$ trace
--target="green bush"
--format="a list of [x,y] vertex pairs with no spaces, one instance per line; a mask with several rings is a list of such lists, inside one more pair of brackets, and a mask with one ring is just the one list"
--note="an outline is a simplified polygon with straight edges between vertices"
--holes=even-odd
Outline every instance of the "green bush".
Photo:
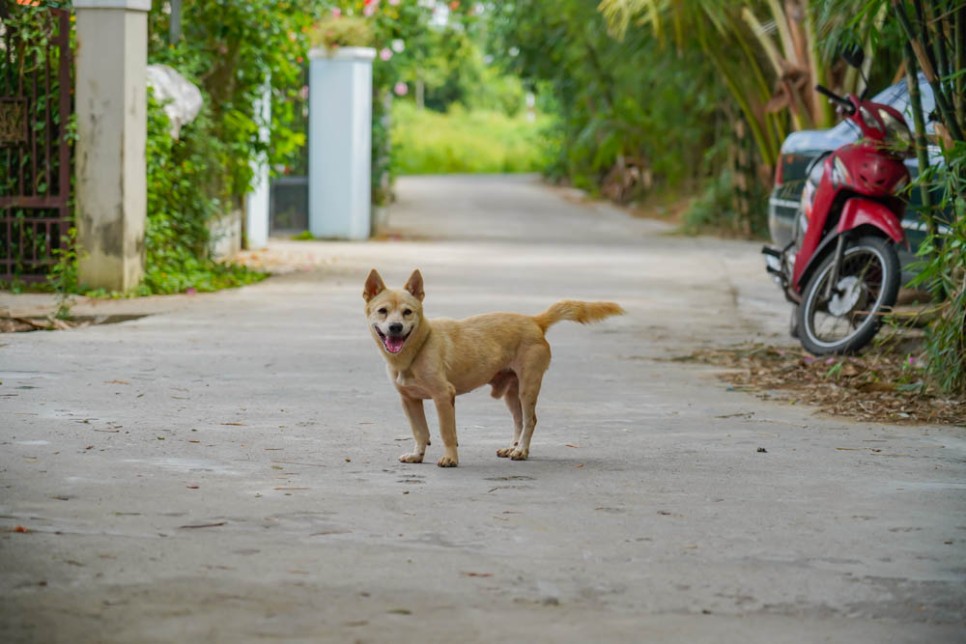
[[211,121],[208,106],[204,108],[196,120],[183,127],[178,140],[172,139],[169,132],[170,123],[161,105],[149,93],[148,112],[148,132],[146,148],[147,172],[147,215],[145,245],[145,277],[135,293],[141,295],[178,293],[193,289],[200,292],[212,291],[259,281],[266,276],[241,267],[217,263],[208,256],[208,221],[222,210],[223,204],[209,184],[221,168],[220,163],[226,144],[211,135]]
[[308,32],[309,43],[314,47],[320,47],[330,51],[343,47],[371,47],[374,37],[373,31],[369,22],[360,17],[337,17],[329,16],[316,23]]
[[454,105],[447,114],[426,110],[418,110],[411,101],[397,101],[393,107],[392,136],[395,169],[399,174],[504,173],[537,172],[546,166],[550,141],[545,133],[550,121],[541,118],[533,123],[522,117],[511,118],[500,112],[467,111]]
[[930,182],[941,188],[942,199],[938,205],[939,212],[949,213],[940,217],[949,226],[927,237],[918,251],[920,257],[919,272],[911,284],[928,288],[944,297],[936,317],[927,329],[926,341],[927,371],[943,393],[966,394],[966,142],[960,141],[946,151],[947,163],[920,175],[919,180]]

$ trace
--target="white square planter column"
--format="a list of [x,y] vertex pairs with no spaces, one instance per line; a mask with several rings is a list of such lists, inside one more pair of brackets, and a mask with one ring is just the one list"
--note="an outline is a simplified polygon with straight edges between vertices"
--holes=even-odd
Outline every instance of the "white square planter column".
[[375,56],[375,49],[345,47],[332,53],[318,49],[310,51],[309,97],[309,231],[315,237],[356,240],[368,239],[371,229],[371,184],[372,62]]

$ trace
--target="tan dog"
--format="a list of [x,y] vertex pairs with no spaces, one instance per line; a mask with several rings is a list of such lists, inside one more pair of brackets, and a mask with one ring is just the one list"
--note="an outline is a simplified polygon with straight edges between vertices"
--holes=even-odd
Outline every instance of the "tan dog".
[[455,417],[455,397],[487,384],[492,385],[492,397],[504,399],[513,417],[514,431],[512,446],[497,451],[497,456],[520,460],[528,459],[530,442],[536,423],[535,407],[544,374],[550,364],[551,352],[544,335],[550,326],[564,319],[585,324],[625,313],[619,305],[609,302],[559,301],[540,315],[530,316],[512,313],[489,313],[460,320],[423,318],[422,305],[424,297],[423,278],[418,270],[413,272],[403,290],[388,290],[378,272],[373,268],[368,277],[363,292],[370,331],[388,364],[388,374],[398,390],[415,439],[414,451],[399,456],[401,462],[420,463],[431,440],[422,400],[432,399],[436,407],[445,454],[436,464],[441,467],[458,466],[457,439]]

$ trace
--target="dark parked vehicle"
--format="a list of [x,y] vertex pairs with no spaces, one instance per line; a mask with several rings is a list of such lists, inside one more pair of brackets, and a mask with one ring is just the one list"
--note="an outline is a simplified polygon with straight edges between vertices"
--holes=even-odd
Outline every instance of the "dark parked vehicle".
[[[818,160],[823,159],[833,151],[857,140],[860,132],[847,120],[829,129],[794,132],[787,137],[783,143],[776,171],[775,185],[769,200],[768,217],[771,239],[774,245],[782,249],[793,240],[795,221],[801,209],[801,198],[809,171],[821,172],[822,165]],[[913,190],[902,223],[910,248],[901,245],[897,248],[904,272],[904,281],[910,277],[909,265],[914,259],[916,250],[925,236],[926,227],[920,216],[921,197],[917,188]],[[902,113],[909,127],[913,125],[906,82],[903,80],[881,92],[870,100],[891,106]],[[920,74],[919,83],[924,113],[928,116],[935,108],[933,93],[924,76]],[[914,155],[904,161],[913,180],[919,175],[918,162]],[[930,146],[930,163],[942,163],[942,157],[937,146]],[[933,126],[931,122],[927,126],[927,134],[933,134]]]

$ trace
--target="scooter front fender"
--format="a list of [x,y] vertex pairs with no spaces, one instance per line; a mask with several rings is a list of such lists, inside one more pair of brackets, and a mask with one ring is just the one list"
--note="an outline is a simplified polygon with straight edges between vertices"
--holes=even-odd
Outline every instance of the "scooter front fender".
[[861,198],[852,198],[846,202],[836,228],[839,234],[845,233],[863,226],[871,226],[877,229],[897,243],[901,243],[905,240],[904,232],[901,226],[901,216],[880,202]]

